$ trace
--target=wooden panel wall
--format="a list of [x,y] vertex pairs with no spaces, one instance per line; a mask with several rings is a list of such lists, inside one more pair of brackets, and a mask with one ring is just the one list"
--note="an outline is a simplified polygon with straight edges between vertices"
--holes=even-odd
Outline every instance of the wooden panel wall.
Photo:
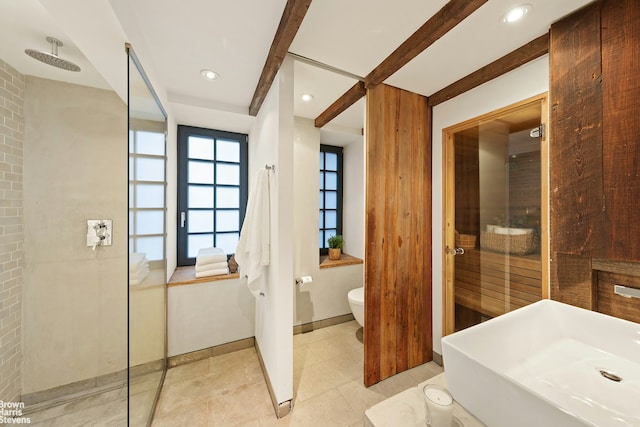
[[636,276],[629,276],[621,274],[598,271],[597,276],[597,311],[606,314],[635,322],[640,323],[640,300],[633,298],[624,298],[614,293],[614,285],[620,285],[636,289],[640,289],[640,277]]
[[596,3],[552,25],[550,35],[550,87],[551,101],[550,124],[550,188],[551,254],[557,251],[574,255],[589,255],[601,243],[602,179],[602,98],[599,17],[599,7]]
[[365,280],[364,381],[367,386],[432,359],[431,258],[431,114],[426,97],[384,85],[379,85],[367,91],[366,229],[365,268]]
[[602,86],[603,114],[603,138],[605,143],[603,152],[604,216],[604,228],[607,237],[603,241],[602,258],[626,261],[640,261],[640,14],[638,0],[603,0],[601,9],[603,82]]
[[480,218],[479,149],[479,139],[477,133],[477,128],[475,128],[475,134],[471,135],[460,133],[455,133],[455,226],[457,231],[462,234],[467,234],[479,236],[480,232]]
[[540,226],[540,204],[542,187],[541,186],[541,158],[540,151],[518,154],[516,158],[509,158],[509,209],[512,221],[527,227]]
[[[553,25],[550,34],[550,73],[551,115],[550,129],[551,255],[551,297],[564,302],[617,315],[640,305],[613,294],[611,283],[632,271],[631,278],[640,276],[640,142],[640,29],[640,11],[635,0],[600,0]],[[597,265],[618,265],[624,261],[633,268],[625,267],[625,271],[609,270],[604,274]],[[629,279],[636,287],[639,281]]]

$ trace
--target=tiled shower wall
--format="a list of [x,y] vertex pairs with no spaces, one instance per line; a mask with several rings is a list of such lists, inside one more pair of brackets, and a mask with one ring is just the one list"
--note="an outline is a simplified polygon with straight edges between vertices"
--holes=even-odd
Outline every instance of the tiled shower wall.
[[0,58],[0,401],[18,401],[21,393],[21,374],[22,354],[21,350],[22,322],[22,294],[23,236],[23,162],[25,77]]

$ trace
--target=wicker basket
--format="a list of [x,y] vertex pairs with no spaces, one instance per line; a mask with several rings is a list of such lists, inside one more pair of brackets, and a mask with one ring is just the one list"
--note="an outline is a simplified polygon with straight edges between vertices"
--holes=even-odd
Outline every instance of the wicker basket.
[[477,235],[461,234],[456,233],[455,238],[455,246],[465,249],[475,249],[476,245]]
[[530,233],[515,235],[500,234],[481,231],[480,234],[480,244],[481,248],[503,253],[517,255],[526,255],[535,252],[538,246],[538,240],[534,233]]

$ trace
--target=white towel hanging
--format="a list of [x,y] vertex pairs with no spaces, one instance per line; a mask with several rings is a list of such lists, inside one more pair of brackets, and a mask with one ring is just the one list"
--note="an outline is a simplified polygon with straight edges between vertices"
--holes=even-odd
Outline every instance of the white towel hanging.
[[257,172],[254,184],[250,192],[245,217],[235,255],[236,261],[239,265],[241,277],[246,282],[249,289],[256,297],[265,292],[258,280],[262,273],[265,266],[270,265],[270,170],[262,169]]

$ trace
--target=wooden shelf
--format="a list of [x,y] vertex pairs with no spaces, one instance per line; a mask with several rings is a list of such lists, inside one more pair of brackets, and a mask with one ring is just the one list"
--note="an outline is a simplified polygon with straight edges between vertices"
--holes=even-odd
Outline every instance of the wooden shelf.
[[199,278],[195,278],[195,266],[185,266],[183,267],[177,267],[170,279],[167,285],[168,287],[186,285],[190,284],[211,282],[215,281],[239,278],[239,274],[238,273],[216,276],[211,276]]
[[328,256],[326,255],[320,257],[320,269],[330,268],[351,265],[363,264],[363,260],[359,258],[343,253],[342,252],[340,260],[329,260]]

